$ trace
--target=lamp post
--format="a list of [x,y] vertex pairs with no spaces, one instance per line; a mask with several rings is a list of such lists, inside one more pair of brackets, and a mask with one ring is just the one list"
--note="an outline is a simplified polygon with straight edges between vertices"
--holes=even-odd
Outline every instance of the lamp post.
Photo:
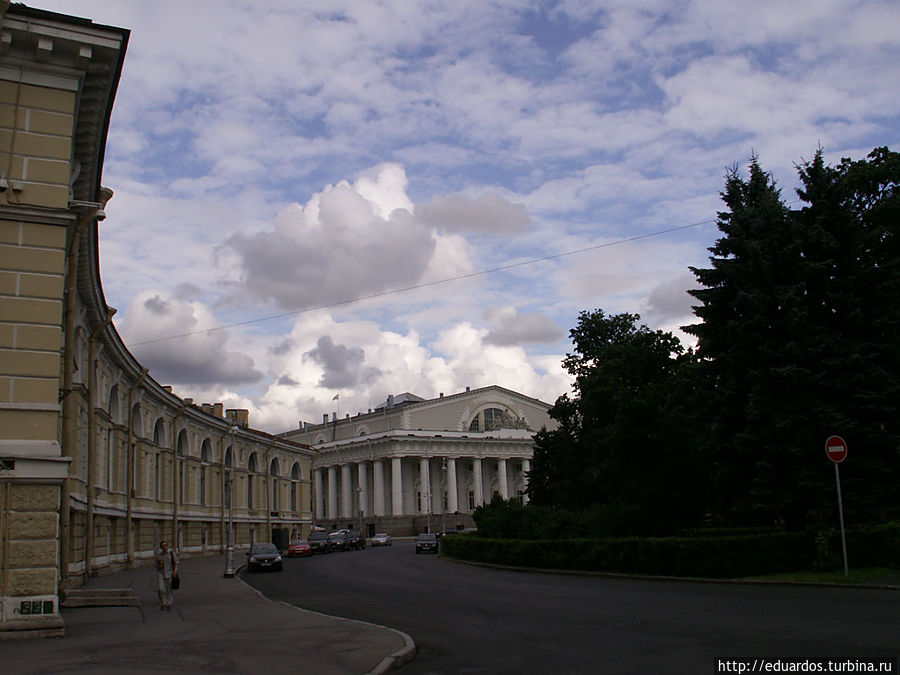
[[361,497],[362,487],[358,485],[355,489],[357,496],[357,503],[358,527],[362,537],[362,524],[363,510],[362,506]]
[[226,476],[225,481],[226,493],[228,500],[228,522],[226,534],[226,551],[224,577],[231,578],[235,577],[234,568],[234,517],[233,504],[234,500],[233,487],[233,472],[235,449],[235,438],[236,426],[234,424],[228,429],[231,437],[230,456],[230,461],[226,467]]
[[442,461],[441,474],[442,500],[442,532],[446,534],[446,512],[448,504],[447,503],[447,459],[445,456]]

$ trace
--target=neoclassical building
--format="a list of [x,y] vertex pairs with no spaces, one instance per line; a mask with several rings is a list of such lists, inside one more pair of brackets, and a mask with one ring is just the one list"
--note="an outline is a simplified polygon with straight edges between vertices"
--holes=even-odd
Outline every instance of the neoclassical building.
[[408,393],[392,397],[374,410],[352,416],[323,415],[322,424],[305,424],[281,436],[311,446],[317,451],[313,465],[314,516],[317,525],[326,528],[357,527],[368,536],[379,530],[398,535],[472,527],[472,511],[498,494],[504,498],[523,498],[533,450],[533,434],[543,427],[554,428],[556,423],[547,414],[550,405],[496,385],[427,400]]
[[99,273],[97,224],[112,193],[100,183],[107,129],[130,31],[0,0],[0,637],[60,635],[63,630],[58,597],[66,589],[80,585],[86,577],[150,561],[161,538],[172,542],[187,556],[222,552],[229,538],[239,548],[259,539],[281,542],[311,529],[312,451],[307,446],[251,429],[246,411],[179,398],[131,355],[112,323],[115,310],[105,303]]

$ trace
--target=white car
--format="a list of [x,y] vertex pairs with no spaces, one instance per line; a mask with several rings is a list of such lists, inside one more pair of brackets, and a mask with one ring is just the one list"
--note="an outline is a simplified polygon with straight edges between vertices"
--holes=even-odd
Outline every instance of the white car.
[[369,546],[391,546],[392,544],[390,535],[386,533],[376,533],[369,541]]

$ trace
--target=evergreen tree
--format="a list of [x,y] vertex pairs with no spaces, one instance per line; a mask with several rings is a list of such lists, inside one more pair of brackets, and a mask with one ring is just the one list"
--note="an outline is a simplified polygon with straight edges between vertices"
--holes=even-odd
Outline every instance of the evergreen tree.
[[698,355],[710,390],[709,407],[714,454],[713,468],[719,513],[739,522],[784,522],[796,528],[811,520],[830,519],[834,509],[834,485],[822,444],[834,432],[861,446],[850,482],[872,489],[847,508],[864,520],[895,512],[897,499],[884,490],[897,459],[897,436],[889,427],[896,416],[898,371],[897,366],[897,155],[881,148],[863,162],[844,161],[838,168],[825,167],[821,153],[799,170],[803,187],[797,193],[808,206],[789,212],[771,178],[753,157],[746,181],[734,170],[728,174],[723,199],[728,209],[718,215],[722,236],[711,249],[710,268],[691,268],[703,288],[691,292],[700,304],[693,309],[702,322],[684,328],[698,337]]

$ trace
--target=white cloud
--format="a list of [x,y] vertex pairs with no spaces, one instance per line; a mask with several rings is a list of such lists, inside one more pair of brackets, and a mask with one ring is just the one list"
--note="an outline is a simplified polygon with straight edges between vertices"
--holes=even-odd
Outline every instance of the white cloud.
[[501,308],[489,310],[484,317],[493,325],[490,331],[484,338],[485,344],[504,346],[525,345],[535,343],[555,343],[561,340],[565,335],[565,331],[551,318],[544,314],[534,312],[526,313],[519,313],[514,307],[509,306]]
[[251,384],[263,379],[263,373],[256,368],[253,359],[248,355],[228,348],[228,335],[220,327],[211,311],[200,302],[188,302],[151,291],[143,291],[137,295],[129,305],[123,321],[118,325],[123,336],[137,358],[150,369],[152,377],[165,384],[206,387],[214,383],[230,386]]
[[419,205],[416,209],[416,215],[423,224],[448,232],[468,231],[502,235],[516,234],[527,228],[530,223],[530,217],[523,205],[512,203],[496,193],[488,193],[476,198],[461,195],[435,196],[429,202]]
[[345,181],[327,187],[304,206],[295,205],[278,214],[275,230],[250,234],[236,233],[224,243],[240,259],[242,291],[254,300],[274,301],[279,307],[290,310],[336,303],[411,285],[418,282],[431,262],[437,248],[433,232],[414,218],[404,191],[407,176],[397,164],[382,165],[373,175],[363,176],[352,185]]

